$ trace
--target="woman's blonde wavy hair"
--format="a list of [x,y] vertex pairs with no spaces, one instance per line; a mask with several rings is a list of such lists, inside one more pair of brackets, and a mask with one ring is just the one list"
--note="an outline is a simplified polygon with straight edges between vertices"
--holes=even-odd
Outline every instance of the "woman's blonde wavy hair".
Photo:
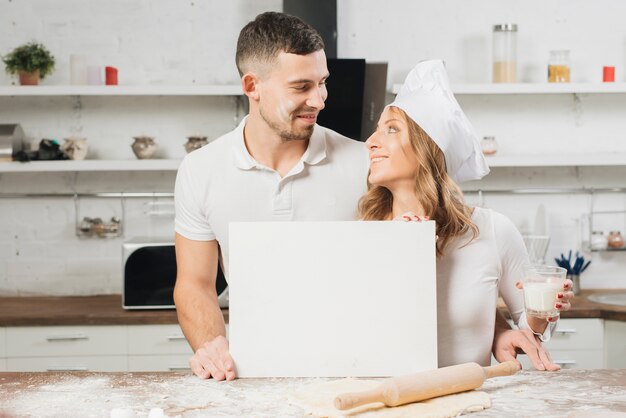
[[[466,245],[478,236],[479,232],[478,228],[471,220],[472,208],[465,204],[462,192],[458,185],[451,179],[446,170],[445,156],[443,152],[424,130],[400,109],[395,107],[389,107],[393,112],[407,123],[410,142],[418,163],[415,179],[415,193],[426,213],[418,215],[427,215],[432,220],[436,221],[438,238],[436,251],[437,257],[441,257],[446,246],[452,238],[471,232],[471,238]],[[392,215],[393,199],[392,193],[386,187],[370,184],[368,180],[368,192],[360,199],[358,207],[360,220],[390,220]]]

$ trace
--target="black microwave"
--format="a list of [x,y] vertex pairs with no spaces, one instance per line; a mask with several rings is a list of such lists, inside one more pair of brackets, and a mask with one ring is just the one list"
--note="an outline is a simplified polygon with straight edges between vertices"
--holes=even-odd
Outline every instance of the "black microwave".
[[[175,308],[173,296],[173,292],[176,279],[176,263],[175,246],[171,239],[145,238],[138,237],[123,242],[122,255],[123,282],[122,305],[124,309],[171,309]],[[222,271],[218,265],[218,272],[216,286],[220,307],[228,307],[228,293],[227,284]]]

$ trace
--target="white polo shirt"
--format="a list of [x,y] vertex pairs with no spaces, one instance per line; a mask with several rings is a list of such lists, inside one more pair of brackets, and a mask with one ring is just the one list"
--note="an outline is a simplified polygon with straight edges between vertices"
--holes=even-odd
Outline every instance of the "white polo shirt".
[[245,145],[243,131],[245,124],[245,118],[237,128],[185,157],[178,170],[175,189],[175,231],[186,238],[199,241],[217,240],[220,247],[225,276],[228,277],[228,222],[241,221],[329,221],[356,220],[358,199],[367,191],[367,176],[369,165],[368,153],[364,144],[345,137],[329,129],[316,125],[307,149],[300,160],[284,178],[278,172],[260,164],[249,153]]

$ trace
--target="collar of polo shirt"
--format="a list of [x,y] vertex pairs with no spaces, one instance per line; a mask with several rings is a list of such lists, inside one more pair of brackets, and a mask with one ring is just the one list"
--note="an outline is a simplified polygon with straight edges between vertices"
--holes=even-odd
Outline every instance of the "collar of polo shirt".
[[[314,131],[311,137],[307,148],[300,161],[309,165],[315,165],[326,159],[326,144],[324,132],[316,124]],[[233,145],[234,162],[237,167],[244,170],[248,170],[261,167],[261,166],[249,153],[246,147],[243,134],[247,116],[241,122],[237,128],[237,139]]]

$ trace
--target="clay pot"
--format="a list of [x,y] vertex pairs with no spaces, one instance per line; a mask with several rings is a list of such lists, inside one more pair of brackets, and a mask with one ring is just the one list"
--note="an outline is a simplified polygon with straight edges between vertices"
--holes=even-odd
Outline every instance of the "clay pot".
[[133,137],[135,141],[131,146],[133,151],[138,159],[148,159],[152,158],[158,147],[153,137],[145,136],[139,136],[137,137]]
[[86,138],[82,137],[70,137],[68,138],[64,138],[65,143],[61,146],[61,150],[72,160],[84,160],[87,154],[88,150],[88,145],[86,142]]
[[40,77],[40,73],[38,69],[34,73],[19,72],[19,77],[20,85],[38,85],[39,83]]
[[189,153],[195,150],[200,148],[208,143],[207,137],[205,136],[189,136],[187,141],[184,145],[186,152]]

